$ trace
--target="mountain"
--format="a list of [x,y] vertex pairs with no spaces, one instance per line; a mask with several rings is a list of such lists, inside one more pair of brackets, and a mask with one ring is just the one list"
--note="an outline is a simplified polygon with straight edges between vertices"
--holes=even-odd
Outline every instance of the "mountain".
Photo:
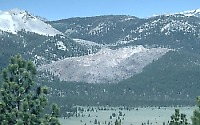
[[133,106],[160,106],[183,105],[193,105],[196,96],[200,95],[199,89],[200,73],[200,18],[196,16],[198,11],[191,11],[192,15],[188,16],[189,12],[186,14],[180,13],[154,16],[144,19],[138,18],[134,16],[124,15],[109,15],[101,16],[63,19],[55,21],[43,21],[25,11],[15,9],[7,12],[0,12],[0,28],[2,32],[0,34],[0,61],[0,69],[6,66],[9,62],[8,58],[13,55],[19,53],[25,58],[31,60],[36,64],[38,71],[37,82],[42,85],[46,85],[50,88],[49,99],[52,102],[57,101],[61,107],[62,114],[66,114],[65,110],[66,104],[71,105],[88,105]]
[[[112,46],[124,46],[132,44],[132,45],[141,44],[146,44],[150,45],[154,44],[165,45],[173,44],[171,43],[167,43],[174,41],[173,45],[179,42],[174,42],[175,40],[179,41],[181,39],[181,35],[186,36],[185,38],[194,38],[198,37],[199,30],[199,23],[200,19],[196,17],[192,16],[188,17],[181,14],[176,14],[172,15],[162,15],[145,19],[141,19],[131,16],[122,16],[124,15],[116,16],[105,16],[78,18],[74,18],[55,21],[48,23],[55,28],[61,31],[71,38],[82,39],[102,44],[108,44]],[[163,42],[163,40],[168,41],[168,42]]]
[[[55,28],[62,32],[67,36],[74,39],[74,40],[81,39],[81,43],[89,46],[93,43],[92,45],[101,45],[102,49],[96,53],[79,57],[69,58],[42,66],[40,70],[45,70],[50,74],[54,76],[58,76],[58,81],[62,81],[61,88],[70,88],[75,85],[73,92],[67,90],[61,89],[63,93],[61,96],[66,97],[72,96],[69,92],[74,93],[73,99],[77,99],[76,104],[81,105],[131,105],[160,105],[164,106],[169,105],[189,105],[194,104],[194,99],[200,94],[198,90],[200,78],[198,75],[200,72],[200,54],[199,56],[200,50],[200,18],[196,16],[190,16],[179,13],[176,14],[160,15],[143,19],[132,16],[122,15],[111,15],[91,17],[76,18],[72,18],[55,21],[47,22]],[[139,53],[131,54],[120,50],[125,50],[128,48],[135,48],[133,49],[127,49],[133,53],[138,46],[146,50],[155,50],[156,53],[152,54],[148,53]],[[116,58],[120,57],[122,58],[125,54],[130,56],[121,60],[121,62],[116,65]],[[155,56],[154,54],[158,53],[161,52],[159,57]],[[88,83],[99,83],[97,84],[86,84]],[[168,51],[159,51],[163,49]],[[99,84],[101,83],[110,83],[108,84]],[[147,65],[143,65],[144,61]],[[111,67],[109,63],[113,64]],[[108,75],[110,79],[106,78]],[[101,54],[105,51],[105,54]],[[117,68],[111,68],[115,66]],[[134,73],[138,71],[140,73]]]
[[62,33],[54,28],[50,25],[39,19],[38,20],[38,16],[32,16],[29,12],[22,10],[18,9],[14,9],[9,11],[4,12],[0,12],[0,43],[1,47],[0,54],[0,59],[5,61],[0,61],[1,70],[8,62],[9,57],[18,53],[27,59],[31,59],[36,65],[40,65],[49,63],[63,59],[67,57],[78,56],[85,55],[97,51],[101,47],[93,46],[86,46],[82,45],[70,38],[66,36]]
[[194,10],[186,11],[179,13],[184,15],[187,16],[191,16],[200,17],[200,9],[196,9]]
[[18,31],[23,30],[31,32],[34,32],[38,34],[43,35],[55,36],[57,34],[62,34],[62,33],[55,29],[51,26],[43,22],[43,21],[32,15],[28,12],[24,10],[17,9],[13,9],[13,10],[6,11],[4,12],[0,12],[0,30],[3,31],[9,32],[15,34],[17,34]]
[[141,21],[143,20],[133,16],[119,15],[108,15],[106,16],[89,17],[81,18],[72,18],[55,21],[49,22],[50,25],[62,32],[66,34],[65,35],[75,38],[92,41],[98,43],[103,44],[114,43],[120,39],[120,37],[124,36],[125,37],[127,27],[130,31],[133,28],[137,28],[137,24],[138,25],[144,21]]
[[[131,55],[129,52],[125,53],[119,50],[124,49],[128,47],[143,46],[145,51],[147,48],[154,49],[159,53],[159,48],[164,48],[168,50],[173,50],[181,52],[193,53],[195,55],[199,53],[200,45],[199,41],[200,29],[200,18],[193,16],[186,16],[182,14],[172,14],[170,15],[161,15],[153,17],[146,19],[141,19],[131,16],[120,15],[116,16],[111,15],[105,16],[90,17],[80,18],[72,18],[68,19],[49,22],[49,24],[63,32],[65,35],[70,37],[77,41],[77,39],[81,39],[81,44],[84,43],[88,46],[93,45],[99,46],[107,49],[104,49],[106,54],[99,54],[101,51],[92,55],[82,57],[72,58],[68,58],[59,62],[56,62],[42,67],[43,70],[47,70],[56,76],[58,76],[60,80],[93,83],[111,83],[115,83],[128,78],[134,76],[135,72],[142,72],[146,65],[143,65],[143,62],[147,62],[147,64],[151,64],[153,60],[159,58],[151,53],[150,55],[144,53]],[[128,59],[125,59],[115,67],[115,60],[121,56],[123,57],[125,55],[129,55]],[[87,68],[84,66],[83,62],[88,62]],[[73,65],[74,68],[70,67],[69,64]],[[152,60],[148,62],[148,57]],[[55,68],[59,65],[59,69]],[[139,58],[139,61],[134,60]],[[112,62],[111,65],[107,62]],[[111,48],[112,52],[109,52]],[[135,51],[134,49],[129,51]],[[82,60],[79,62],[76,60]],[[100,62],[98,60],[104,60]],[[109,74],[105,74],[106,71]],[[73,76],[69,75],[73,73]],[[125,68],[120,68],[122,67],[127,67]],[[133,67],[131,68],[126,68],[128,67]],[[161,57],[166,54],[165,53]],[[111,66],[113,63],[113,67]],[[78,67],[74,66],[78,65]]]

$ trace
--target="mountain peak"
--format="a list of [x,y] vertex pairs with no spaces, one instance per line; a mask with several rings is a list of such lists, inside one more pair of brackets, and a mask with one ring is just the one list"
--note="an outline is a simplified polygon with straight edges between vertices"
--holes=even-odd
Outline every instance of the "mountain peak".
[[200,9],[197,9],[194,11],[199,13],[200,11]]
[[20,14],[27,13],[25,14],[29,13],[25,10],[22,10],[18,8],[16,8],[6,11],[9,12],[11,14]]
[[200,9],[196,9],[194,10],[186,11],[179,13],[184,15],[187,16],[191,16],[200,17]]
[[163,16],[169,16],[174,15],[181,14],[188,17],[191,16],[197,17],[200,18],[200,9],[193,9],[195,10],[190,10],[181,12],[171,13],[157,14],[152,14],[154,15],[150,16],[150,18],[153,17],[165,15]]
[[185,11],[182,13],[195,13],[193,14],[198,13],[200,12],[200,9],[194,9],[196,10]]
[[17,34],[18,31],[23,30],[30,32],[33,32],[42,35],[46,35],[53,36],[57,34],[62,34],[62,33],[55,29],[53,27],[34,16],[27,11],[25,10],[23,10],[17,8],[7,11],[0,11],[0,30],[7,32],[14,33],[12,34]]

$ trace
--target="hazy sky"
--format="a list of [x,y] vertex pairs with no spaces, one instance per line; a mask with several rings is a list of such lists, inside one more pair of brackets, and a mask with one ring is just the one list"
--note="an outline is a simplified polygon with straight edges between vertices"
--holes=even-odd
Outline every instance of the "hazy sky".
[[9,10],[15,8],[17,8],[29,11],[32,14],[44,17],[50,20],[55,20],[68,18],[73,17],[86,17],[90,16],[107,15],[111,15],[109,14],[116,15],[123,14],[127,15],[131,15],[139,17],[147,17],[151,16],[155,14],[161,14],[168,13],[181,12],[187,10],[193,10],[199,8],[200,8],[200,0],[0,0],[0,10],[5,11],[5,10]]

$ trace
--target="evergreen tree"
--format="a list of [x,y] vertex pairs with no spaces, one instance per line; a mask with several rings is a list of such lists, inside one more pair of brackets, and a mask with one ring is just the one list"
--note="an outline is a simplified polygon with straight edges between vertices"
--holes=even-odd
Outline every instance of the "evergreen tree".
[[198,108],[194,110],[193,115],[191,118],[192,120],[192,125],[200,125],[200,96],[198,96],[197,99],[197,106]]
[[121,120],[118,121],[116,118],[115,125],[121,125]]
[[179,109],[175,109],[175,115],[174,113],[171,117],[171,120],[169,124],[170,125],[188,125],[188,121],[185,114],[181,113],[181,115]]
[[41,87],[35,84],[34,80],[36,73],[36,68],[32,62],[30,61],[26,61],[19,55],[15,56],[10,58],[10,63],[7,68],[3,69],[2,74],[3,80],[2,87],[0,91],[0,125],[60,125],[60,124],[57,118],[58,118],[58,114],[59,110],[57,106],[55,104],[52,106],[52,110],[51,114],[48,114],[44,115],[43,111],[48,102],[46,95],[47,95],[47,87]]

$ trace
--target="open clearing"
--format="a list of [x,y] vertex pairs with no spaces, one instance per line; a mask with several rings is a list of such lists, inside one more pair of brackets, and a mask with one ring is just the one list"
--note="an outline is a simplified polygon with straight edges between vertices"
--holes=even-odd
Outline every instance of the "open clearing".
[[[95,111],[87,111],[87,108],[84,108],[84,112],[80,113],[79,113],[77,117],[73,117],[65,119],[64,118],[60,118],[60,121],[62,125],[94,125],[96,121],[96,123],[102,125],[108,125],[110,121],[110,125],[114,125],[115,120],[119,118],[121,119],[122,123],[122,125],[140,125],[143,123],[149,124],[152,125],[163,125],[163,122],[167,123],[167,121],[169,121],[172,114],[174,114],[174,110],[178,108],[179,110],[180,108],[180,113],[182,113],[186,114],[186,116],[189,122],[191,122],[191,118],[193,111],[196,108],[194,107],[163,107],[157,108],[159,107],[138,108],[133,108],[128,110],[126,109],[120,110],[122,109],[116,108],[112,108],[105,110],[99,110],[99,109],[95,107],[94,110]],[[119,113],[120,111],[121,113],[121,114]]]

